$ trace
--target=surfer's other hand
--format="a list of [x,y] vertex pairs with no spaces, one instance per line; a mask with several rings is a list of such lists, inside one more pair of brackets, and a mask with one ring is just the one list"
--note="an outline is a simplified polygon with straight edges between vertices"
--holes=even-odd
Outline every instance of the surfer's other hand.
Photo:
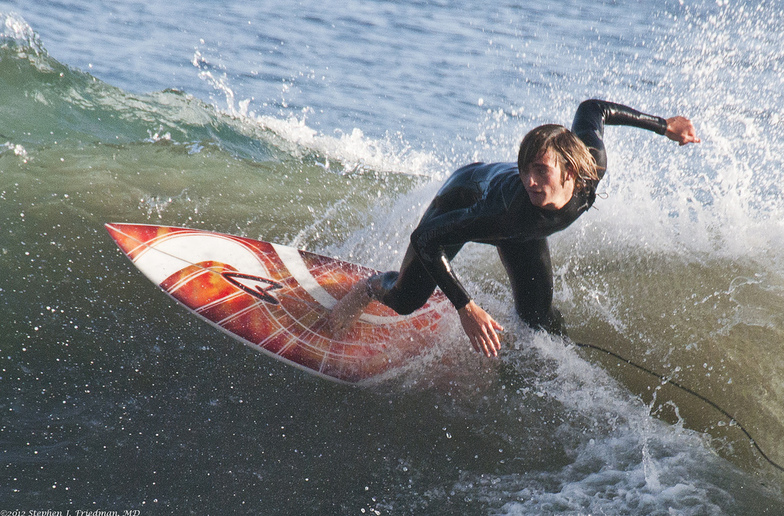
[[477,352],[483,353],[488,357],[497,357],[499,351],[501,346],[497,331],[503,331],[503,327],[481,308],[471,300],[467,305],[457,311],[458,312],[462,326],[472,345]]
[[691,143],[699,143],[701,142],[700,138],[696,136],[696,130],[692,122],[686,118],[681,116],[678,116],[667,119],[667,129],[665,135],[670,139],[677,142],[682,146]]

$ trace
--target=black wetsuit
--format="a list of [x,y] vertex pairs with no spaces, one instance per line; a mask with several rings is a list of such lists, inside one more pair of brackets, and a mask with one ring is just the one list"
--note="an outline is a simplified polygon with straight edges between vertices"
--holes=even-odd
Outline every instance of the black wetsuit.
[[[450,261],[467,241],[495,245],[510,279],[518,314],[528,324],[557,332],[562,331],[559,312],[552,307],[553,283],[550,256],[546,237],[567,227],[592,206],[595,199],[598,180],[590,183],[585,188],[577,189],[568,203],[559,210],[544,210],[532,204],[520,178],[517,163],[475,163],[461,168],[454,172],[439,191],[411,236],[411,241],[399,272],[388,272],[372,277],[367,284],[371,296],[402,314],[410,313],[423,305],[438,285],[458,310],[472,300],[450,266]],[[574,119],[572,130],[586,145],[596,160],[600,179],[605,172],[607,160],[603,140],[604,125],[628,125],[665,134],[667,125],[665,119],[644,114],[623,105],[590,99],[580,104]]]

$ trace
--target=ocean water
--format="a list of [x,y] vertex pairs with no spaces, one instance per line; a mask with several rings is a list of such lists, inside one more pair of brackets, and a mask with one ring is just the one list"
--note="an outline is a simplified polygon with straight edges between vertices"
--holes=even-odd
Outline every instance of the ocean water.
[[[784,195],[782,191],[784,47],[784,5],[777,1],[719,1],[505,2],[317,2],[1,0],[0,19],[0,508],[5,516],[36,511],[139,511],[131,514],[781,514],[784,510]],[[474,297],[506,327],[502,357],[492,361],[474,354],[458,327],[445,331],[438,345],[405,368],[360,389],[338,386],[258,355],[189,315],[137,272],[102,229],[105,222],[139,222],[198,227],[289,244],[382,269],[398,266],[410,232],[440,183],[454,168],[472,161],[513,161],[521,135],[540,122],[569,123],[580,100],[605,97],[663,117],[681,114],[693,119],[704,143],[683,148],[655,134],[629,128],[608,127],[609,171],[594,209],[551,240],[558,306],[566,317],[571,341],[534,331],[517,322],[502,268],[490,247],[468,245],[454,263]]]

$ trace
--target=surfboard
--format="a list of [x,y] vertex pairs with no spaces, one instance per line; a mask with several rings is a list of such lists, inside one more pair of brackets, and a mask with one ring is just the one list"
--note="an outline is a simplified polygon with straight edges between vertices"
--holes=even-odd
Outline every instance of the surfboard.
[[276,359],[323,378],[343,383],[359,383],[401,366],[435,343],[447,300],[438,290],[422,308],[408,316],[402,316],[373,300],[348,333],[339,340],[332,337],[325,325],[325,316],[354,283],[375,273],[373,269],[283,245],[203,230],[155,225],[112,223],[105,227],[119,247],[145,276],[192,313],[241,342]]

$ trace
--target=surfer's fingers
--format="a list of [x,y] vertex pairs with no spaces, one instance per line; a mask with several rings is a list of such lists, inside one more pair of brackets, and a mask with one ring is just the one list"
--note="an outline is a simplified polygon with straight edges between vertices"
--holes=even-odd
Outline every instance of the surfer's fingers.
[[671,118],[667,119],[667,128],[665,134],[668,138],[677,142],[682,146],[691,143],[700,143],[701,141],[697,135],[696,130],[692,122],[688,118],[681,116],[676,116]]
[[469,336],[469,340],[472,346],[476,352],[481,353],[483,352],[482,346],[480,344],[480,339],[476,336]]
[[492,349],[493,356],[497,356],[497,352],[501,346],[500,339],[497,332],[504,330],[496,321],[491,319],[490,325],[482,328],[484,338],[489,345]]
[[468,335],[470,343],[474,349],[477,353],[482,353],[489,356],[487,346],[483,337],[482,338],[481,331],[477,333]]
[[492,346],[489,346],[487,341],[479,336],[477,339],[476,351],[481,353],[488,357],[492,357]]
[[472,300],[466,305],[458,310],[461,324],[475,351],[483,353],[489,357],[497,356],[497,350],[500,349],[500,342],[495,331],[503,329],[495,320],[480,307],[476,306]]
[[500,350],[501,345],[500,338],[498,334],[499,331],[503,331],[503,327],[495,323],[494,327],[490,330],[491,340],[496,349],[496,350]]
[[482,327],[481,331],[482,333],[481,337],[482,349],[484,353],[487,357],[496,357],[500,344],[493,328]]

